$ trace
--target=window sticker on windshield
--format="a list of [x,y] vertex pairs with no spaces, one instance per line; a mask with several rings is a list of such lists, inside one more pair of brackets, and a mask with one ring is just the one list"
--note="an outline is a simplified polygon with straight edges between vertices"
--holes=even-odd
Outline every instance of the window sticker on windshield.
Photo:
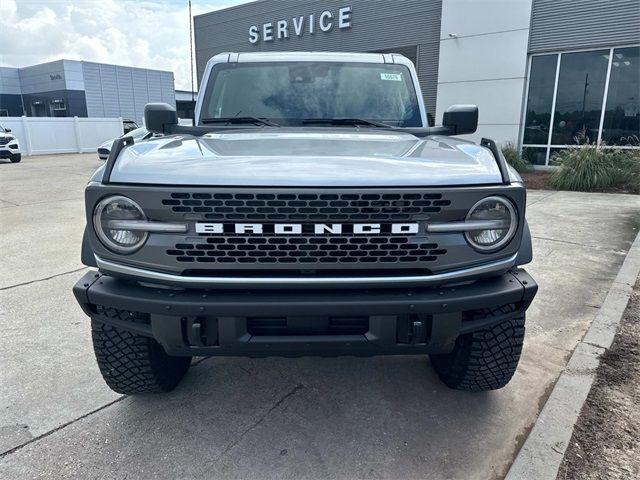
[[380,76],[381,80],[392,81],[402,81],[402,74],[400,73],[380,73]]

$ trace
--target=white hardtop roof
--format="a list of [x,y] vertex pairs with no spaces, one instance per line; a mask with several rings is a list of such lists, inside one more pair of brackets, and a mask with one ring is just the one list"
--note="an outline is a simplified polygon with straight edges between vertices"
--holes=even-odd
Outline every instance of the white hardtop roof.
[[[266,62],[289,61],[336,62],[385,63],[409,63],[407,58],[399,54],[365,53],[339,52],[311,52],[227,52],[216,55],[210,60],[236,62]],[[226,59],[222,60],[223,55]]]

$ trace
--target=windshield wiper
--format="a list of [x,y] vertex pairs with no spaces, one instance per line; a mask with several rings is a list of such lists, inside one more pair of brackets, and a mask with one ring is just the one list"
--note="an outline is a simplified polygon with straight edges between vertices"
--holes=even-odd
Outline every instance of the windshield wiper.
[[345,125],[360,126],[358,125],[369,126],[387,128],[393,128],[389,125],[384,123],[378,122],[357,118],[310,118],[306,119],[303,119],[301,123],[304,124],[317,124],[340,125]]
[[251,117],[243,116],[245,117],[232,117],[210,118],[205,118],[200,121],[203,124],[215,124],[219,123],[230,124],[252,124],[278,127],[280,125],[265,118]]

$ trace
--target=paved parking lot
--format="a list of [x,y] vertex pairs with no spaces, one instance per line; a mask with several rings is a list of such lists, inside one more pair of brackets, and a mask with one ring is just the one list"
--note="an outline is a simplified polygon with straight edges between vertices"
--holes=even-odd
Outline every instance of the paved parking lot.
[[567,359],[598,310],[640,225],[640,196],[535,191],[530,193],[528,216],[534,240],[535,261],[528,269],[541,286],[528,318],[524,355],[514,380],[503,390],[482,394],[451,391],[441,385],[424,357],[261,359],[221,358],[198,360],[176,391],[163,396],[124,397],[113,393],[103,384],[93,357],[88,321],[74,302],[71,287],[84,269],[78,258],[84,219],[82,189],[99,162],[93,154],[27,157],[21,164],[0,163],[0,426],[0,478],[399,478],[500,478],[508,468]]

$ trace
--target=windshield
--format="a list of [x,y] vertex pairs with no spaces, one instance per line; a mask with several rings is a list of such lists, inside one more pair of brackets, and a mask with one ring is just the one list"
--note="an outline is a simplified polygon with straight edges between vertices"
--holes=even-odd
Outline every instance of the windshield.
[[268,119],[282,125],[300,125],[306,119],[355,118],[383,123],[397,127],[422,127],[419,107],[409,69],[403,65],[363,63],[313,62],[265,62],[261,63],[235,63],[214,65],[201,107],[200,120],[233,117],[254,117]]

